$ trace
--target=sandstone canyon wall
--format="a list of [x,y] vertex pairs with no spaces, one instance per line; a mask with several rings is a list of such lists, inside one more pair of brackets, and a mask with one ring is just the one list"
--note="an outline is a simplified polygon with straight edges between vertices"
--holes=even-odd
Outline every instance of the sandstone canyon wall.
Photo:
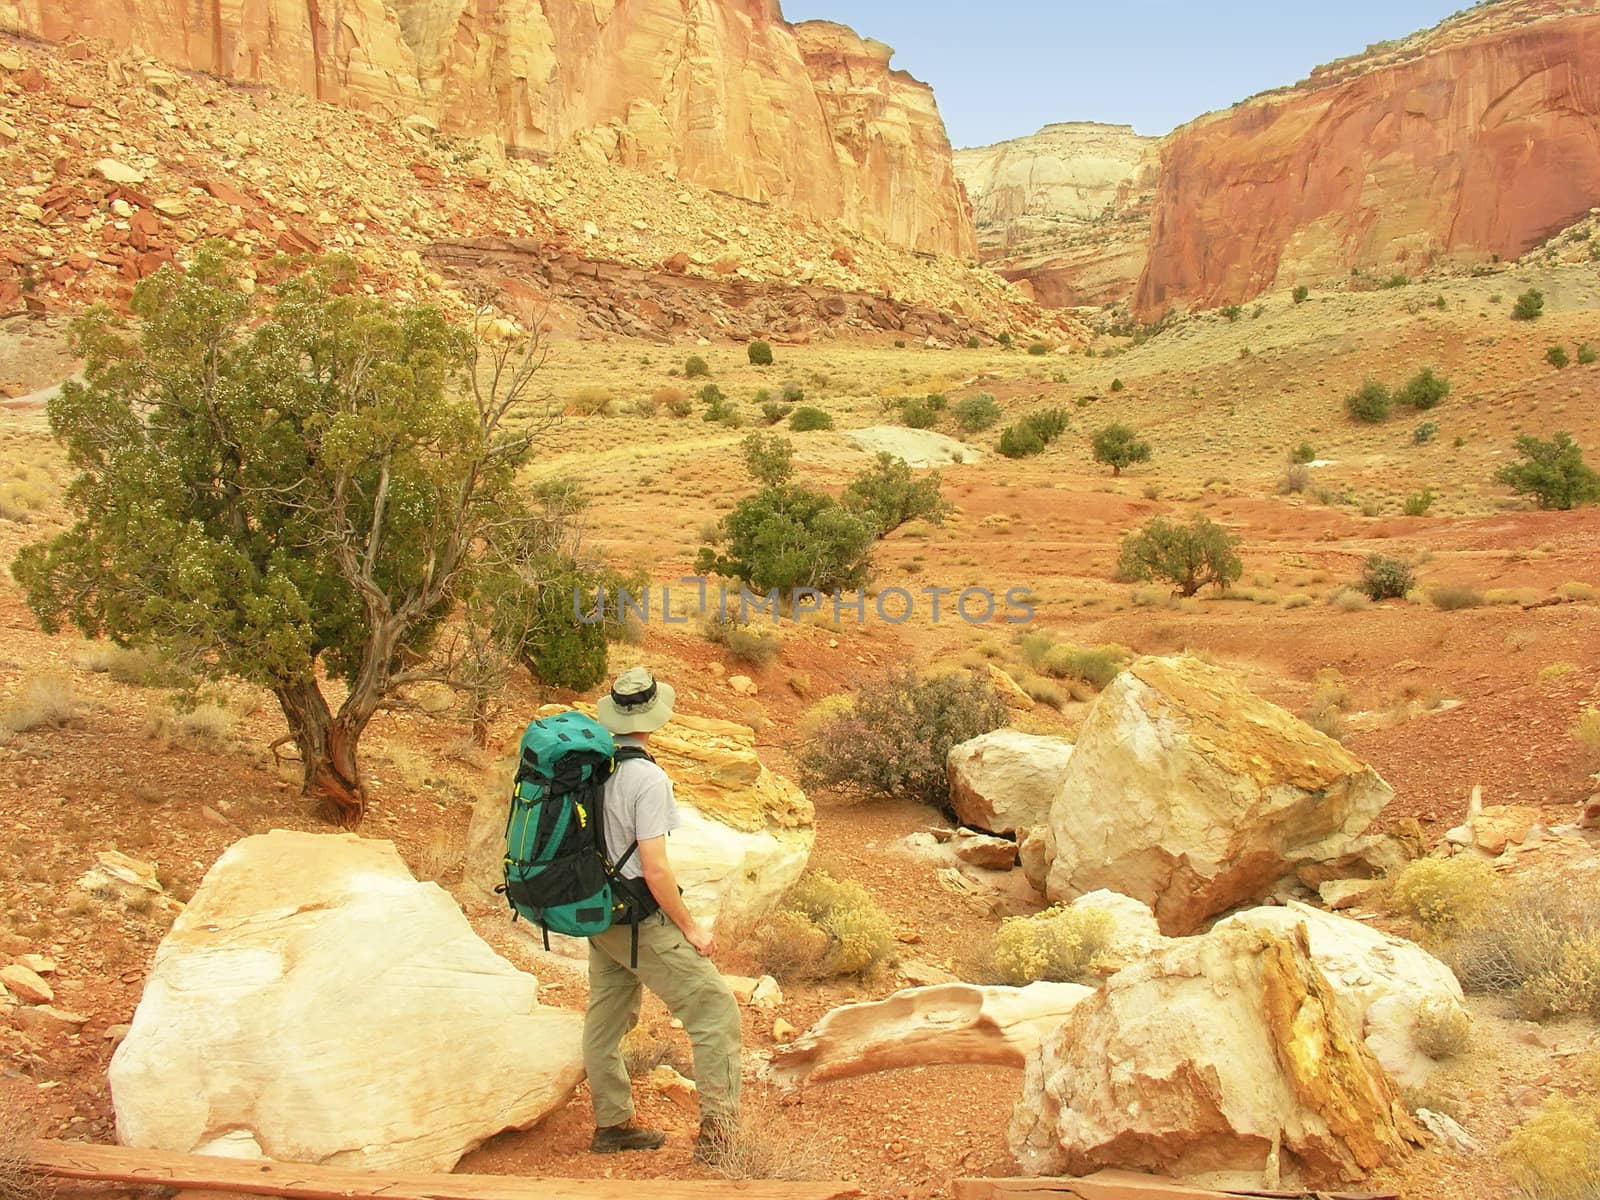
[[1006,278],[1026,283],[1040,302],[1049,306],[1096,305],[1130,296],[1143,270],[1150,227],[1150,207],[1159,174],[1159,140],[1138,135],[1131,127],[1082,122],[1048,125],[1032,136],[955,153],[955,169],[972,200],[982,259]]
[[1320,72],[1299,87],[1256,99],[1188,125],[1167,140],[1147,261],[1133,304],[1138,317],[1151,321],[1176,304],[1202,308],[1243,301],[1272,288],[1347,278],[1354,267],[1415,271],[1445,257],[1467,262],[1519,256],[1600,205],[1600,14],[1592,0],[1525,0],[1475,9],[1434,31]]
[[968,256],[976,252],[969,205],[954,177],[949,143],[930,88],[888,67],[891,50],[829,23],[787,24],[773,0],[251,0],[0,0],[0,29],[56,40],[85,35],[231,79],[267,84],[384,115],[425,114],[451,135],[499,137],[512,152],[548,153],[575,141],[593,155],[626,165],[665,170],[693,183],[849,226],[911,249]]

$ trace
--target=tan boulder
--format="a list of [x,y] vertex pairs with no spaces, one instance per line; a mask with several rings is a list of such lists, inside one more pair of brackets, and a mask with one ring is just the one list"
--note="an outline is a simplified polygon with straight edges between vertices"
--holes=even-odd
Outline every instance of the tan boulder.
[[1149,903],[1169,936],[1192,932],[1208,917],[1267,893],[1302,865],[1336,859],[1349,850],[1393,794],[1378,774],[1342,746],[1284,710],[1250,693],[1233,674],[1191,657],[1139,659],[1103,692],[1089,711],[1053,806],[1050,823],[1054,852],[1048,879],[1048,896],[1058,903],[1104,887]]
[[78,887],[88,894],[117,900],[126,906],[138,910],[182,911],[183,905],[165,893],[154,864],[135,859],[118,851],[101,851],[96,854],[95,865],[78,881]]
[[[669,855],[689,908],[699,917],[724,928],[747,925],[766,915],[804,871],[815,836],[813,806],[796,785],[765,767],[756,749],[754,732],[747,725],[680,714],[651,737],[649,750],[670,777],[683,825],[669,837]],[[510,786],[478,801],[469,828],[465,884],[486,897],[501,883]],[[540,717],[563,711],[562,705],[540,709]]]
[[967,829],[958,830],[950,844],[950,848],[956,859],[967,865],[987,870],[1009,871],[1016,866],[1018,848],[1016,843],[1007,839],[980,834]]
[[1072,744],[1064,739],[1034,735],[1008,728],[993,731],[952,747],[947,760],[951,806],[962,824],[993,833],[1019,833],[1048,823],[1051,805],[1060,788],[1072,751]]
[[1285,1176],[1356,1179],[1398,1154],[1418,1136],[1396,1089],[1346,1018],[1342,1004],[1298,939],[1236,925],[1172,943],[1153,958],[1119,972],[1072,1010],[1029,1060],[1009,1132],[1011,1148],[1029,1175],[1083,1174],[1106,1166],[1200,1179],[1210,1184],[1258,1183],[1270,1159],[1280,1155]]
[[379,1170],[448,1171],[464,1153],[503,1130],[531,1126],[567,1102],[582,1076],[581,1015],[539,1004],[537,980],[513,968],[475,935],[454,899],[435,885],[415,882],[391,844],[352,837],[279,831],[238,841],[219,859],[158,949],[129,1033],[112,1059],[109,1076],[119,1140],[128,1146]]
[[899,1068],[946,1064],[1021,1067],[1040,1044],[1093,989],[1071,983],[1035,983],[1025,987],[979,986],[962,982],[903,990],[885,1000],[846,1005],[829,1012],[812,1029],[772,1056],[770,1074],[785,1086],[856,1076]]
[[55,998],[52,986],[33,970],[17,962],[0,969],[0,985],[23,1002],[30,1004],[51,1004]]

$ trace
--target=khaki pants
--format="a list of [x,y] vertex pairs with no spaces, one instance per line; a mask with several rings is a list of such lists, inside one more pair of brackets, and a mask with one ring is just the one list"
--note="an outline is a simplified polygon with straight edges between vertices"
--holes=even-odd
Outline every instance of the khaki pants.
[[658,912],[639,923],[637,969],[630,969],[633,928],[620,925],[590,939],[588,1005],[585,1018],[584,1055],[597,1127],[626,1124],[635,1114],[631,1086],[621,1052],[622,1039],[639,1021],[642,984],[660,997],[683,1025],[691,1041],[702,1120],[734,1121],[737,1117],[741,1080],[741,1028],[737,1001],[711,961],[698,954],[671,922]]

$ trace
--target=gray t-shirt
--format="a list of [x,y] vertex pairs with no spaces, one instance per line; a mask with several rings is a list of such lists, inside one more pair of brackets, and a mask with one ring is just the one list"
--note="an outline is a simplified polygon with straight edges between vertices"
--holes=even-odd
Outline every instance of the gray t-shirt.
[[[620,763],[606,786],[604,801],[604,831],[608,853],[618,859],[636,842],[667,835],[680,826],[680,818],[675,803],[671,780],[662,768],[648,760],[636,759]],[[623,878],[642,878],[639,856],[636,850],[620,870]],[[615,739],[618,746],[644,746],[642,739],[629,735],[618,735]]]

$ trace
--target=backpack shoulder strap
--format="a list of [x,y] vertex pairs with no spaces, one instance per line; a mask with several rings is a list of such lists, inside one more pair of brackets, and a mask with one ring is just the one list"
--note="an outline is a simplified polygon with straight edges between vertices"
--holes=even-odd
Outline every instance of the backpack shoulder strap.
[[656,761],[650,753],[642,747],[626,744],[616,746],[612,761],[618,764],[628,761],[641,760],[646,760],[652,763]]

